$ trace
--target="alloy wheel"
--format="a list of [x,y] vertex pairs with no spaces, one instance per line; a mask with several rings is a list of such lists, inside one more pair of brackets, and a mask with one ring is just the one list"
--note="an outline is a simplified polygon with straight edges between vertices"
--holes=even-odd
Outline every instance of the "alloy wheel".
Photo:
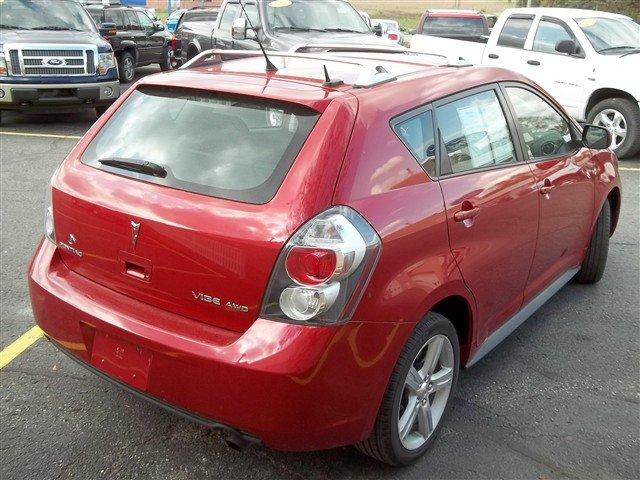
[[604,127],[609,130],[612,136],[612,141],[611,148],[615,150],[623,143],[627,135],[627,123],[625,118],[622,113],[614,109],[609,108],[600,112],[594,119],[594,124],[600,126]]
[[421,447],[428,440],[435,430],[442,417],[450,395],[453,382],[455,362],[453,347],[450,340],[444,335],[436,335],[427,341],[415,358],[405,380],[403,391],[398,412],[398,431],[401,443],[407,450],[415,450]]
[[128,57],[124,59],[123,63],[123,67],[125,75],[125,77],[127,81],[131,81],[133,79],[135,72],[133,61],[130,57]]

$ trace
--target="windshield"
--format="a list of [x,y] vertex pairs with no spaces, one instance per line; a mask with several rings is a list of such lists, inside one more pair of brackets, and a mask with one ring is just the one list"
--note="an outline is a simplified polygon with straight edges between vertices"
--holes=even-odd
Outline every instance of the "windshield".
[[576,19],[577,23],[584,33],[593,47],[598,53],[607,54],[617,54],[638,49],[640,49],[640,25],[627,18],[586,18]]
[[482,36],[485,32],[484,22],[481,18],[465,17],[444,17],[428,16],[424,23],[423,30],[423,34],[437,36]]
[[135,90],[94,138],[82,157],[83,163],[115,173],[181,190],[254,204],[264,204],[273,197],[314,126],[319,114],[302,106],[272,101],[183,89],[149,87]]
[[73,0],[4,0],[0,5],[0,27],[7,29],[52,30],[96,31],[95,25],[82,6]]
[[341,31],[366,34],[370,34],[371,30],[355,9],[347,2],[340,0],[274,0],[266,3],[266,11],[267,21],[272,30],[281,30]]

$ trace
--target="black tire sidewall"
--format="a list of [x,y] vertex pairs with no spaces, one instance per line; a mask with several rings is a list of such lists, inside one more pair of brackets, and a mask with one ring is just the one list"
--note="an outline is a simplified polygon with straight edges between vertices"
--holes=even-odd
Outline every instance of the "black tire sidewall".
[[[128,52],[123,52],[119,58],[119,65],[120,81],[126,83],[130,83],[135,76],[135,60],[132,54]],[[134,67],[132,73],[131,78],[127,78],[125,75],[124,63],[126,58],[130,58],[133,63]]]
[[454,375],[450,394],[442,416],[431,436],[420,448],[411,451],[406,449],[400,441],[397,422],[399,409],[404,386],[404,381],[396,383],[397,387],[393,393],[393,406],[388,424],[391,428],[390,437],[393,453],[400,465],[406,465],[415,461],[427,451],[438,436],[451,405],[455,392],[459,373],[460,355],[458,338],[455,328],[448,319],[431,311],[416,328],[412,336],[416,336],[418,340],[410,349],[403,360],[410,359],[396,366],[399,378],[405,379],[411,367],[412,361],[427,341],[435,335],[441,334],[446,336],[452,344],[454,352]]
[[589,112],[587,118],[587,124],[592,123],[603,110],[612,109],[619,111],[624,117],[627,128],[627,135],[624,141],[619,148],[614,151],[619,158],[631,157],[640,151],[640,109],[638,105],[625,98],[610,98],[598,102]]

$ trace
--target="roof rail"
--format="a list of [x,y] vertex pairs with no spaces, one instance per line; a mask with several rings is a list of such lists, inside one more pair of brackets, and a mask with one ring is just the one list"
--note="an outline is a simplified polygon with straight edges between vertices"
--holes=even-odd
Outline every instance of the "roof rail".
[[405,47],[399,46],[372,45],[342,44],[337,43],[335,44],[308,43],[298,43],[288,50],[291,53],[323,53],[338,52],[355,53],[359,52],[364,53],[406,53],[411,51]]

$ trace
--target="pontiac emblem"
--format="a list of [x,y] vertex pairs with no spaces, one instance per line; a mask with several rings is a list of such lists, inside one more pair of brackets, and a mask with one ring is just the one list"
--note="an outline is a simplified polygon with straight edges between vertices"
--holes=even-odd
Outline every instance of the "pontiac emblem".
[[137,244],[141,223],[139,222],[131,221],[131,241],[132,249],[136,250],[135,249]]
[[79,257],[83,257],[83,252],[76,248],[75,249],[75,245],[77,241],[75,235],[71,233],[66,243],[61,241],[58,242],[59,247],[60,247],[68,252],[73,254]]

